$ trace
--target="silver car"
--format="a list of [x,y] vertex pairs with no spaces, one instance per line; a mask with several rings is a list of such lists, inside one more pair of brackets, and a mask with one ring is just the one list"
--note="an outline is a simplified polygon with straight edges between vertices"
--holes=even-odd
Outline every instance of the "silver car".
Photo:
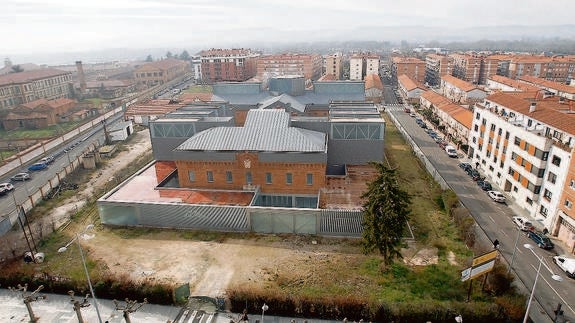
[[11,180],[14,181],[25,181],[30,179],[31,178],[29,174],[24,172],[20,172],[22,173],[18,173],[11,177]]

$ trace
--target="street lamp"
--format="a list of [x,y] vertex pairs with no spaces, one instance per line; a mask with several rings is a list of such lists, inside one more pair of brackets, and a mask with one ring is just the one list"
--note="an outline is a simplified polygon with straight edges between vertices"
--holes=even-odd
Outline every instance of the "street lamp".
[[75,241],[77,241],[79,250],[81,257],[82,262],[85,273],[89,287],[90,293],[94,301],[94,307],[95,307],[99,322],[102,323],[102,321],[99,310],[97,301],[92,285],[83,251],[80,241],[80,235],[85,239],[89,239],[93,237],[93,235],[89,235],[85,232],[94,228],[94,224],[89,224],[80,234],[76,233],[74,238],[64,246],[58,249],[59,253],[65,252],[71,244]]
[[[533,299],[536,286],[540,272],[541,267],[543,263],[543,256],[539,256],[535,253],[534,248],[532,245],[528,244],[524,244],[524,247],[530,250],[536,257],[539,261],[539,263],[536,274],[535,279],[531,293],[528,302],[524,318],[523,323],[527,323],[529,315],[529,311],[531,306],[532,299]],[[546,264],[546,268],[552,273],[551,278],[557,281],[562,281],[562,277],[553,273]]]
[[261,318],[262,323],[264,322],[264,312],[268,310],[269,307],[264,303],[262,307],[262,320]]

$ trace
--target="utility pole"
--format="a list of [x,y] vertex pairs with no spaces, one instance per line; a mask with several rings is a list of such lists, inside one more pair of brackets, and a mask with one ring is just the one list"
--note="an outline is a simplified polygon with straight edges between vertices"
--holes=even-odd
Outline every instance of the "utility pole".
[[81,302],[75,299],[74,296],[74,291],[68,291],[69,296],[70,294],[71,300],[72,305],[73,303],[74,310],[77,316],[78,320],[79,323],[84,323],[84,321],[81,312],[81,308],[87,307],[91,305],[90,304],[88,300],[89,294],[87,294]]
[[130,316],[129,318],[130,313],[136,312],[138,310],[145,304],[147,304],[147,300],[145,297],[143,302],[141,303],[136,302],[138,301],[133,301],[126,298],[125,301],[126,302],[125,306],[120,306],[119,302],[117,300],[113,300],[113,301],[115,305],[115,309],[123,312],[123,316],[126,322],[127,323],[131,323]]
[[37,295],[45,286],[41,285],[34,291],[28,294],[27,291],[28,284],[22,285],[18,284],[17,288],[9,287],[9,290],[13,291],[17,291],[21,292],[21,295],[28,311],[30,318],[30,323],[38,323],[39,318],[34,315],[32,308],[31,303],[38,300],[42,300],[47,297],[43,295]]

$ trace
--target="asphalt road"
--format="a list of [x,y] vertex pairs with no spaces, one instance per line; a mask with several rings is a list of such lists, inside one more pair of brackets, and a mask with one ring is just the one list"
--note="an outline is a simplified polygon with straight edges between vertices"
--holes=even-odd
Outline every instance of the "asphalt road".
[[[404,112],[402,105],[395,105],[397,101],[392,89],[385,87],[384,96],[387,103],[386,112],[394,115],[399,122],[449,185],[458,196],[462,204],[469,209],[475,220],[492,242],[496,239],[500,242],[499,251],[509,264],[513,261],[513,270],[519,282],[518,286],[523,287],[523,292],[529,294],[532,290],[540,258],[543,263],[531,306],[530,315],[535,322],[551,322],[555,316],[553,311],[560,302],[566,319],[575,322],[575,280],[568,277],[552,262],[552,256],[566,253],[558,244],[553,251],[547,251],[536,247],[533,241],[526,237],[512,221],[512,217],[517,215],[526,216],[519,214],[514,206],[495,202],[457,165],[466,159],[462,152],[460,158],[450,158],[429,136],[423,129],[416,124],[415,119]],[[558,282],[551,279],[552,272],[562,277],[564,281]],[[530,244],[535,247],[532,251],[524,247],[524,244]]]

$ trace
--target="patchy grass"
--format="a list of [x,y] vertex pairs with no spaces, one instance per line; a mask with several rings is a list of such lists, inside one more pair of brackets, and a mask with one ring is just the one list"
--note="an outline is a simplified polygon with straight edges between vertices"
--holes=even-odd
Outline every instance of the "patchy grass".
[[189,88],[184,91],[184,93],[213,93],[213,90],[211,85],[190,85]]

